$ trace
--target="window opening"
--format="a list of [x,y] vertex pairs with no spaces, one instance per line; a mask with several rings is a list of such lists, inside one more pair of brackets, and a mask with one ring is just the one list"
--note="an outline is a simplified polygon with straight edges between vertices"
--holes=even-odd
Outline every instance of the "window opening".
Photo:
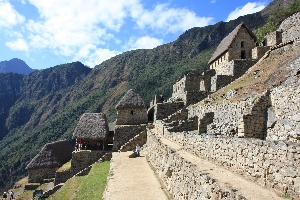
[[242,51],[241,52],[241,59],[246,59],[246,54],[244,50]]

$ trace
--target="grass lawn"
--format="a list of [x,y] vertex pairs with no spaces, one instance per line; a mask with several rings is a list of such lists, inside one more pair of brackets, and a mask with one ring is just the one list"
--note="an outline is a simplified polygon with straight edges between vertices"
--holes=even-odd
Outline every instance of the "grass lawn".
[[108,161],[104,161],[106,162],[98,163],[94,164],[89,174],[85,176],[80,176],[69,179],[63,187],[52,196],[49,198],[55,200],[68,199],[81,200],[86,199],[93,200],[93,199],[97,200],[102,199],[102,196],[107,183],[107,177],[109,172],[110,166],[110,162]]

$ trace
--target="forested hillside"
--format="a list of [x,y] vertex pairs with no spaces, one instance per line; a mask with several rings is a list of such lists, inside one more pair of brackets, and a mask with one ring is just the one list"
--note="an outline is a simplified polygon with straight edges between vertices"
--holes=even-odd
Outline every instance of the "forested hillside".
[[196,27],[186,31],[176,41],[148,50],[136,50],[122,53],[100,64],[93,69],[86,67],[81,62],[70,63],[31,73],[27,75],[7,74],[0,74],[0,116],[1,120],[0,147],[0,188],[8,188],[19,177],[26,175],[25,167],[28,163],[41,149],[45,143],[51,142],[61,139],[71,139],[72,133],[81,115],[86,112],[104,112],[108,117],[109,121],[113,121],[116,116],[115,106],[128,89],[135,89],[148,103],[156,94],[164,92],[167,99],[171,94],[173,84],[184,74],[192,71],[201,73],[207,69],[207,63],[218,44],[226,36],[241,22],[245,22],[250,29],[255,30],[266,23],[267,17],[259,12],[236,19],[229,22],[220,22],[214,25],[200,28]]

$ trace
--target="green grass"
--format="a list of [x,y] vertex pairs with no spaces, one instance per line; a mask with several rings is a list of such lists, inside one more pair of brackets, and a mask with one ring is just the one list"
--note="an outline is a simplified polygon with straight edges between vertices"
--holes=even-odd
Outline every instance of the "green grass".
[[71,160],[69,161],[62,166],[56,171],[61,172],[62,172],[66,170],[69,170],[71,167]]
[[50,198],[54,200],[69,199],[79,200],[87,199],[92,200],[94,199],[97,200],[101,199],[107,183],[107,178],[109,171],[110,165],[110,161],[106,161],[102,163],[98,163],[94,164],[89,174],[85,176],[80,176],[69,179],[63,187]]
[[282,198],[286,198],[286,199],[290,198],[290,197],[289,193],[285,193],[281,195]]

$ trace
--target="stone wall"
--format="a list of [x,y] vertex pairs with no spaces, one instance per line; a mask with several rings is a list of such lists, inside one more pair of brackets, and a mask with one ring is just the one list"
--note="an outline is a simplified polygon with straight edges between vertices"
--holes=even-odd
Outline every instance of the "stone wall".
[[182,108],[184,109],[181,109],[174,113],[170,115],[166,118],[163,120],[167,123],[169,123],[173,121],[184,120],[188,119],[188,110],[186,108]]
[[118,151],[121,147],[123,145],[131,139],[143,131],[146,130],[146,125],[133,125],[123,126],[119,125],[115,127],[115,131],[113,147],[113,151]]
[[148,123],[147,108],[121,108],[117,109],[117,116],[116,125],[131,125],[146,124]]
[[278,29],[278,31],[282,31],[282,41],[283,43],[298,37],[300,37],[300,12],[299,12],[297,13],[296,13],[290,17],[284,20],[281,24]]
[[106,151],[96,150],[85,150],[81,151],[73,151],[72,154],[71,167],[70,172],[71,176],[75,175],[75,174],[92,164],[99,160],[101,157],[107,153]]
[[300,58],[296,58],[287,68],[287,70],[291,70],[289,74],[289,78],[280,86],[276,88],[272,89],[270,96],[271,106],[268,110],[268,133],[267,140],[285,140],[293,142],[300,142],[300,112],[299,114],[300,106],[300,81],[299,77],[300,71]]
[[205,91],[200,91],[196,92],[186,92],[186,96],[185,105],[186,106],[197,103],[202,100],[208,96],[209,92]]
[[179,101],[181,102],[173,102],[159,103],[155,105],[154,117],[154,121],[159,120],[161,120],[176,112],[181,109],[184,108],[185,105],[183,101]]
[[[243,101],[236,102],[224,101],[218,104],[211,105],[209,104],[204,104],[192,105],[188,107],[188,118],[193,119],[191,118],[197,117],[199,121],[198,123],[199,127],[199,134],[203,134],[207,132],[214,135],[237,136],[240,134],[239,136],[248,137],[253,137],[262,138],[261,135],[263,134],[265,138],[266,133],[267,109],[269,105],[269,94],[270,93],[266,92],[260,95],[256,94],[252,94],[247,100]],[[205,120],[207,113],[213,113],[213,120],[208,120],[210,124]],[[203,128],[203,123],[207,127],[205,132]]]
[[233,76],[221,75],[216,75],[212,77],[211,78],[211,92],[214,92],[218,90],[232,82],[234,79],[234,77]]
[[153,134],[149,131],[150,132],[147,137],[147,151],[150,152],[147,156],[151,164],[157,172],[158,176],[164,185],[167,190],[171,195],[173,199],[187,199],[191,200],[196,199],[243,199],[243,197],[237,195],[235,189],[222,186],[208,175],[204,172],[198,170],[196,165],[192,164],[184,158],[177,154],[175,150],[161,143],[159,139]]
[[46,168],[32,169],[28,169],[28,182],[31,183],[37,182],[39,183],[43,181],[44,179],[53,178],[55,177],[55,173],[58,168],[58,167],[54,168]]
[[[55,186],[65,182],[73,176],[82,176],[87,175],[95,162],[102,162],[111,160],[112,154],[111,152],[103,152],[100,154],[96,152],[91,153],[91,151],[89,156],[87,156],[88,151],[82,151],[84,156],[81,157],[80,154],[78,154],[80,152],[76,152],[77,154],[72,154],[75,155],[75,159],[79,157],[80,156],[82,160],[78,160],[74,162],[77,166],[74,166],[73,169],[72,168],[64,171],[60,172],[57,171],[55,175],[55,179],[54,184]],[[78,166],[78,162],[87,163],[92,163],[90,165],[85,164],[80,164],[79,168]],[[97,159],[94,163],[93,161],[94,159]],[[98,159],[97,158],[100,156],[102,157]],[[87,165],[84,168],[82,167],[85,165]],[[85,161],[84,159],[86,158],[87,160]]]
[[200,79],[201,75],[194,73],[190,73],[185,75],[184,76],[184,77],[178,81],[173,85],[173,90],[172,97],[177,95],[177,93],[183,93],[186,91],[190,91],[188,92],[195,91],[199,91],[200,89]]
[[281,141],[277,142],[273,141],[264,141],[256,139],[228,138],[211,138],[204,136],[198,135],[193,132],[178,133],[165,131],[164,133],[164,137],[182,146],[187,151],[199,157],[229,168],[232,171],[242,175],[259,184],[268,188],[273,189],[282,194],[288,193],[292,196],[297,197],[300,195],[300,145],[286,143]]
[[280,44],[282,41],[282,32],[280,31],[275,31],[273,32],[272,32],[266,35],[264,39],[263,44],[265,46],[271,46]]
[[120,151],[124,152],[129,151],[130,151],[134,150],[137,144],[142,147],[146,142],[147,140],[147,131],[145,131],[147,130],[143,131],[128,141],[128,142],[121,146]]
[[61,183],[65,183],[71,176],[71,170],[69,169],[64,171],[59,172],[57,171],[55,175],[55,178],[54,185],[57,185]]
[[262,58],[265,54],[270,48],[269,46],[258,46],[253,49],[252,50],[252,58],[254,59],[258,59]]
[[24,190],[33,190],[37,189],[40,185],[41,184],[27,184],[24,186]]
[[228,50],[227,52],[222,54],[223,55],[218,56],[220,57],[212,63],[211,62],[210,67],[211,71],[212,69],[217,70],[215,69],[219,70],[219,67],[224,64],[226,64],[229,60],[229,55]]

